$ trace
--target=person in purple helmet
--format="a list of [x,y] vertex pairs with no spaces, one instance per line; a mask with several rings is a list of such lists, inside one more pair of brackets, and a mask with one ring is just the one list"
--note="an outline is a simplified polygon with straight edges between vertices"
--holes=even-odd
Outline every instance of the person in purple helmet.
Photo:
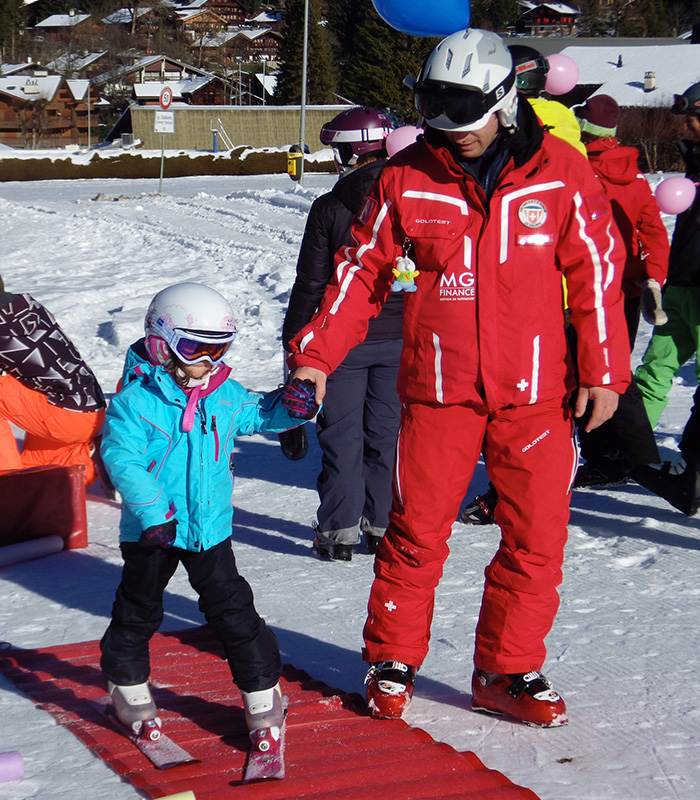
[[[353,348],[329,380],[326,397],[316,422],[316,432],[322,452],[322,467],[316,483],[320,501],[315,526],[314,552],[322,558],[349,562],[364,533],[368,553],[374,554],[388,524],[396,436],[401,412],[396,387],[402,344],[403,291],[394,291],[379,316],[371,323],[365,340]],[[289,341],[314,317],[334,270],[334,256],[340,248],[352,244],[350,229],[355,216],[387,160],[385,141],[393,126],[387,116],[380,111],[365,107],[354,107],[342,112],[321,128],[320,140],[332,149],[340,178],[331,191],[318,198],[310,209],[298,259],[296,276],[283,326],[283,345],[289,351]]]

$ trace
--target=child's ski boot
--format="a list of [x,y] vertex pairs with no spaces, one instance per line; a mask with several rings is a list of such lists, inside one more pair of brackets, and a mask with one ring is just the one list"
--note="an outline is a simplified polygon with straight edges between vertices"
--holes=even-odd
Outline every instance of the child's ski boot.
[[159,740],[161,735],[161,723],[156,706],[147,683],[128,686],[117,685],[108,681],[108,691],[112,699],[116,716],[125,727],[131,730],[138,736],[155,742]]
[[266,752],[277,747],[280,740],[285,714],[279,683],[270,689],[252,692],[242,692],[244,707],[245,719],[253,747],[261,752]]
[[283,779],[285,775],[284,753],[285,749],[285,702],[282,696],[280,686],[277,684],[270,689],[252,692],[242,692],[244,703],[245,720],[248,727],[251,744],[243,779],[244,784],[253,780],[268,779]]

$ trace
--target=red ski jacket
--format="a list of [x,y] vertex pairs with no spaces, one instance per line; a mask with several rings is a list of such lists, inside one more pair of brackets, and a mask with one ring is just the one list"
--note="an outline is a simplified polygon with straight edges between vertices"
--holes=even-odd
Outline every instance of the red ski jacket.
[[604,386],[623,393],[630,379],[630,354],[620,288],[624,251],[613,226],[610,206],[586,159],[562,140],[545,133],[543,142],[524,155],[512,149],[489,200],[475,179],[456,163],[448,148],[421,140],[390,159],[353,224],[354,246],[338,251],[335,275],[314,318],[291,342],[290,367],[311,366],[330,374],[341,362],[350,348],[364,339],[368,318],[377,315],[390,291],[396,258],[408,252],[417,265],[416,291],[405,295],[403,353],[397,390],[404,401],[445,404],[466,403],[490,409],[531,404],[567,395],[576,386],[565,334],[562,273],[568,284],[570,318],[578,333],[580,384],[587,386]]
[[590,164],[601,182],[611,203],[614,218],[626,248],[626,258],[623,276],[622,291],[627,296],[640,296],[642,292],[638,282],[647,278],[655,279],[663,287],[667,277],[669,256],[669,238],[653,193],[644,175],[639,170],[637,148],[620,146],[614,137],[590,142],[586,147]]

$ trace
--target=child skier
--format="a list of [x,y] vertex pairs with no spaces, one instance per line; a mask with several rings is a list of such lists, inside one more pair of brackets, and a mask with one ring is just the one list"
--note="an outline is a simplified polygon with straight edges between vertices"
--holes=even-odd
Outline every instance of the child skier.
[[102,457],[122,501],[120,544],[124,565],[108,629],[101,640],[101,664],[119,721],[140,735],[159,736],[160,719],[147,682],[150,670],[149,641],[163,619],[163,592],[181,561],[207,620],[221,640],[236,684],[243,693],[246,721],[251,733],[267,729],[278,739],[284,715],[280,686],[281,662],[276,637],[255,610],[251,588],[237,570],[231,545],[234,436],[266,431],[279,432],[300,424],[282,405],[280,391],[263,396],[246,391],[237,381],[229,380],[230,368],[221,361],[237,334],[231,307],[218,292],[202,284],[180,283],[162,290],[152,300],[145,319],[145,337],[129,347],[123,375],[123,387],[109,405],[102,442]]

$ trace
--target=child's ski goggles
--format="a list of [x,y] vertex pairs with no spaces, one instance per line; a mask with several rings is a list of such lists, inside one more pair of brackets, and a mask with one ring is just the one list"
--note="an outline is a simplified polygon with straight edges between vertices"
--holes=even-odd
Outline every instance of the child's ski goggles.
[[173,329],[159,317],[153,324],[154,332],[165,341],[176,356],[189,365],[205,361],[216,364],[224,357],[236,335],[236,330],[226,333]]

